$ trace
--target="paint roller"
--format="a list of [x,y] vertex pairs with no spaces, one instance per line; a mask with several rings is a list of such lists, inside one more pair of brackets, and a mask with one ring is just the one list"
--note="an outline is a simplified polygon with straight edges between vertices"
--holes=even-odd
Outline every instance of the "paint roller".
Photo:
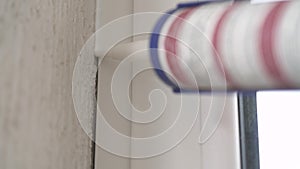
[[259,4],[252,4],[249,2],[196,2],[180,4],[174,9],[167,12],[158,20],[150,37],[150,50],[151,60],[157,74],[166,84],[170,86],[176,91],[182,91],[243,90],[294,89],[300,88],[300,7],[300,1],[289,1]]

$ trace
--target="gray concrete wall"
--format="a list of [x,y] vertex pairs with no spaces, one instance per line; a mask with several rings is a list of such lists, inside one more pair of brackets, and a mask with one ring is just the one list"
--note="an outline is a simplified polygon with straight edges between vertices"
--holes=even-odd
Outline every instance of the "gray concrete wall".
[[84,43],[95,30],[95,0],[0,0],[0,7],[0,169],[88,169],[92,167],[92,142],[81,128],[74,112],[71,91],[72,73],[78,53]]

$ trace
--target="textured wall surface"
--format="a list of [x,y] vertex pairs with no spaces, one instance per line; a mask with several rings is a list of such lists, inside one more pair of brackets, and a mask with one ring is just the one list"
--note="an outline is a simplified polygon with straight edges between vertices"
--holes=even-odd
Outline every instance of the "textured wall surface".
[[0,169],[87,169],[92,167],[92,142],[81,128],[75,114],[72,101],[72,72],[80,49],[89,36],[94,32],[95,23],[95,0],[1,0],[0,5]]

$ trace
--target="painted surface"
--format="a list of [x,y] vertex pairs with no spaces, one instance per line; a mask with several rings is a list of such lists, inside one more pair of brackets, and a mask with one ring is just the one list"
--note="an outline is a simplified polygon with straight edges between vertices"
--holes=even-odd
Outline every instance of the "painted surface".
[[0,7],[0,169],[52,169],[88,169],[92,167],[92,143],[88,137],[81,128],[76,117],[73,106],[71,94],[72,88],[72,73],[77,56],[84,43],[95,30],[95,0],[46,0],[42,1],[38,0],[19,1],[15,0],[0,0]]

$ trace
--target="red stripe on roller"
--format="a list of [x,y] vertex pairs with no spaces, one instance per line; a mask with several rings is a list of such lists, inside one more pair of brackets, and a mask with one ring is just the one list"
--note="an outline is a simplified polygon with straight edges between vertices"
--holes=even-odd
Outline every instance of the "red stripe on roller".
[[223,62],[222,57],[220,53],[220,46],[219,44],[220,38],[224,24],[226,20],[226,19],[231,12],[232,11],[234,10],[237,5],[235,4],[233,4],[229,6],[228,7],[223,13],[219,19],[215,27],[215,29],[213,35],[212,43],[214,47],[214,57],[218,68],[222,75],[224,75],[227,82],[233,86],[235,86],[231,76],[229,75],[229,71],[223,66]]
[[289,81],[287,79],[283,74],[280,67],[276,61],[277,55],[274,49],[275,44],[276,40],[275,36],[274,36],[276,32],[275,32],[279,22],[280,18],[282,15],[283,10],[287,4],[286,2],[279,2],[279,3],[275,5],[273,9],[270,11],[265,20],[263,24],[260,33],[261,31],[260,38],[260,51],[264,66],[266,70],[272,78],[273,78],[281,83],[282,87],[289,87],[290,85]]
[[190,16],[194,11],[197,8],[186,8],[182,13],[178,15],[171,25],[168,31],[167,36],[164,43],[166,52],[166,56],[169,67],[172,72],[177,79],[182,82],[186,84],[187,84],[191,83],[189,82],[180,66],[180,62],[182,62],[179,57],[181,56],[177,56],[178,52],[177,43],[177,36],[186,18]]

